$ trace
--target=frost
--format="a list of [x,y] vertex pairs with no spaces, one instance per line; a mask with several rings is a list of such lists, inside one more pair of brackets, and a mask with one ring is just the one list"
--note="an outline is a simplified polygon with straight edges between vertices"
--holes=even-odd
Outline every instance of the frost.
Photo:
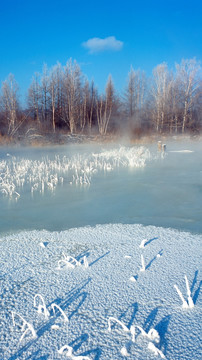
[[[37,336],[36,332],[31,324],[26,321],[21,315],[16,313],[17,312],[12,312],[12,317],[13,325],[19,327],[23,333],[21,337],[20,338],[19,342],[21,342],[25,336],[28,332],[31,332],[33,338],[36,338]],[[16,318],[18,318],[18,322],[16,322]]]
[[139,247],[142,248],[144,248],[147,241],[147,239],[143,239]]
[[141,260],[142,268],[141,266],[140,271],[144,272],[145,270],[145,263],[143,255],[141,255]]
[[58,270],[60,270],[65,266],[74,269],[75,267],[79,267],[83,265],[85,267],[83,268],[88,268],[89,265],[86,256],[82,257],[84,258],[80,260],[82,261],[79,261],[75,258],[72,256],[67,256],[64,254],[63,253],[64,258],[58,261]]
[[35,161],[27,159],[18,159],[15,157],[9,156],[6,160],[0,161],[0,172],[2,175],[0,179],[0,194],[9,198],[14,198],[18,200],[23,187],[28,185],[32,196],[37,192],[43,195],[45,191],[53,193],[60,184],[61,187],[64,183],[64,181],[68,176],[72,179],[69,183],[72,185],[85,186],[91,186],[92,177],[98,172],[107,172],[112,171],[120,167],[137,168],[141,168],[145,166],[147,161],[151,161],[151,155],[149,150],[144,146],[130,148],[121,146],[120,148],[99,153],[92,153],[87,156],[75,155],[69,158],[65,156],[61,157],[57,155],[54,160],[43,158],[41,160]]
[[154,354],[158,356],[159,354],[161,357],[161,358],[165,359],[165,357],[161,350],[160,350],[151,342],[149,342],[148,347],[148,349],[152,351],[153,353],[154,351]]
[[62,355],[63,353],[68,357],[73,360],[92,360],[89,357],[85,356],[79,356],[73,355],[73,348],[71,346],[65,345],[59,349],[58,352],[58,353]]
[[[45,302],[43,298],[40,294],[36,294],[34,298],[34,307],[37,307],[37,310],[39,314],[44,314],[46,320],[47,319],[48,319],[50,315],[50,314],[45,304]],[[41,305],[40,303],[41,301]],[[37,300],[38,298],[38,301]],[[37,304],[38,303],[38,306]]]
[[[0,243],[1,328],[0,332],[2,359],[37,357],[41,359],[47,355],[54,360],[62,358],[83,359],[118,360],[123,357],[140,360],[155,357],[171,359],[183,358],[199,360],[199,339],[201,294],[200,265],[200,255],[198,246],[201,236],[151,226],[110,224],[68,230],[59,232],[31,231],[2,236]],[[183,300],[189,312],[176,311],[176,307],[173,301],[173,294],[177,289]],[[140,255],[146,250],[152,260],[148,264],[140,266],[151,271],[139,272],[139,262],[145,259]],[[73,266],[72,271],[56,271],[58,260],[65,260]],[[142,251],[139,245],[143,239],[153,239],[155,235],[155,240],[151,247]],[[171,281],[180,285],[180,278],[185,285],[173,288]],[[64,261],[58,264],[63,270],[67,265]],[[164,255],[160,261],[155,260],[162,252]],[[186,262],[187,273],[185,277],[183,271]],[[130,254],[130,260],[124,258],[125,254]],[[64,251],[71,255],[60,255]],[[46,249],[41,247],[41,241],[45,245]],[[156,266],[149,266],[154,260]],[[13,327],[10,324],[11,312]],[[88,259],[94,260],[88,263]]]
[[187,292],[188,300],[186,301],[183,296],[181,292],[177,286],[178,285],[174,285],[174,287],[176,290],[179,296],[182,301],[182,307],[185,308],[192,308],[194,307],[194,303],[191,297],[191,293],[187,277],[185,274],[185,280]]
[[52,310],[53,308],[54,316],[56,312],[55,309],[56,309],[61,313],[63,317],[65,322],[69,322],[69,319],[68,318],[64,312],[59,305],[58,305],[54,303],[52,304],[51,305]]

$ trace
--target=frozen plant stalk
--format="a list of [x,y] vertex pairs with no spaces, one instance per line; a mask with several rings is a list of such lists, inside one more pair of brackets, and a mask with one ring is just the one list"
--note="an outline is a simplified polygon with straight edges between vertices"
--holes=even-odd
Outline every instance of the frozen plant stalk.
[[135,330],[135,325],[131,325],[130,329],[119,320],[113,317],[110,317],[108,320],[108,331],[111,331],[111,323],[114,322],[115,322],[121,326],[123,330],[124,331],[131,334],[132,338],[132,342],[135,342],[136,331]]
[[57,308],[62,315],[64,319],[65,322],[69,322],[69,320],[65,313],[64,312],[59,305],[58,305],[54,303],[50,305],[52,306],[51,307],[54,313],[55,316],[55,308]]
[[148,345],[148,349],[149,349],[154,352],[155,355],[160,355],[161,357],[161,358],[165,359],[165,357],[161,350],[160,350],[151,342],[149,342]]
[[145,264],[143,255],[141,255],[141,259],[142,269],[141,267],[140,271],[145,271]]
[[[21,330],[23,333],[19,341],[20,343],[24,337],[26,334],[26,333],[30,331],[33,337],[34,338],[38,337],[37,336],[36,332],[31,324],[26,321],[21,315],[14,312],[12,312],[12,319],[14,327],[16,325],[18,325],[21,329]],[[17,317],[22,321],[22,325],[16,323],[15,318]]]
[[148,333],[147,336],[151,341],[157,343],[157,344],[160,343],[160,337],[158,331],[155,329],[151,328]]
[[139,248],[144,248],[145,246],[146,241],[147,243],[147,239],[143,239],[140,245],[139,244]]
[[187,291],[188,299],[188,304],[190,308],[193,308],[194,306],[193,299],[192,301],[191,293],[187,277],[185,274],[185,279]]
[[79,356],[73,355],[73,349],[72,347],[68,345],[65,345],[61,347],[58,351],[58,353],[62,355],[65,351],[66,356],[69,358],[73,360],[92,360],[87,356]]
[[179,296],[182,301],[183,304],[182,305],[183,308],[188,308],[188,305],[183,296],[181,292],[177,286],[178,285],[174,285],[174,287],[176,290]]
[[87,268],[89,267],[88,261],[86,257],[87,256],[84,256],[83,261],[84,267]]
[[126,347],[124,347],[126,346],[122,347],[121,351],[120,351],[123,356],[129,356],[130,354],[128,352]]
[[178,293],[178,294],[181,299],[183,304],[182,305],[183,308],[193,308],[194,306],[194,305],[193,301],[191,297],[191,292],[189,286],[188,280],[186,274],[185,276],[185,280],[187,292],[188,299],[188,303],[187,300],[186,302],[181,292],[177,286],[178,285],[174,285],[175,288]]
[[111,324],[112,322],[116,322],[122,327],[125,332],[129,332],[130,330],[119,320],[113,317],[109,317],[108,322],[108,331],[111,332]]
[[[34,298],[34,307],[37,307],[37,310],[39,314],[40,314],[44,313],[45,319],[48,319],[50,315],[50,314],[45,304],[45,302],[43,298],[40,294],[36,294]],[[38,304],[38,306],[36,305],[37,303],[36,299],[39,298],[42,304]]]
[[81,263],[75,259],[75,258],[71,256],[67,256],[64,254],[63,253],[64,259],[58,261],[58,269],[61,269],[61,264],[63,264],[67,266],[67,267],[74,268],[77,266],[81,266]]
[[135,342],[135,334],[136,336],[135,326],[133,325],[131,325],[130,330],[132,337],[132,342]]

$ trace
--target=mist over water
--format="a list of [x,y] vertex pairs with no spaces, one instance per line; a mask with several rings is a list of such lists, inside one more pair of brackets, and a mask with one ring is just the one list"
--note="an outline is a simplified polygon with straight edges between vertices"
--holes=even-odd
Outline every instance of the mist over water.
[[[20,196],[8,196],[0,191],[0,233],[13,232],[26,229],[46,229],[52,231],[59,231],[75,227],[108,223],[136,223],[174,228],[191,231],[197,233],[202,233],[202,147],[199,142],[189,141],[184,142],[168,141],[165,157],[158,152],[157,144],[150,144],[143,147],[138,146],[102,145],[72,145],[33,149],[27,148],[0,148],[0,169],[12,172],[19,174],[25,163],[27,167],[24,171],[25,183],[17,186],[16,174],[12,179]],[[38,179],[38,185],[27,181],[27,173],[31,174]],[[50,172],[49,177],[45,178],[47,172]],[[53,177],[57,175],[55,182]],[[42,181],[38,178],[40,174]],[[49,184],[52,180],[53,186]],[[3,189],[1,180],[1,190]],[[31,190],[35,184],[35,189]]]

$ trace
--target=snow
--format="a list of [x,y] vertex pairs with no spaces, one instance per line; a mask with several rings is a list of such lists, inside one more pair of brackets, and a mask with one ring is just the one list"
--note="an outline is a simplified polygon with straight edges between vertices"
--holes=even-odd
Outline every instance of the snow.
[[[97,360],[140,359],[201,360],[200,341],[200,323],[202,299],[201,295],[200,244],[202,236],[166,228],[151,226],[114,224],[91,226],[76,228],[59,232],[37,231],[24,231],[8,235],[2,235],[0,239],[0,359],[8,360],[21,359],[92,359]],[[183,303],[177,291],[176,286],[181,293],[188,307],[183,307]],[[144,271],[141,271],[144,262]]]

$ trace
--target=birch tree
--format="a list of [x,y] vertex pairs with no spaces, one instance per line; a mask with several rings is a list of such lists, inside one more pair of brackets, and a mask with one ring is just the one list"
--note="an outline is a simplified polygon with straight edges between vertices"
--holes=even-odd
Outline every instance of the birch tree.
[[12,136],[14,133],[17,120],[18,100],[18,86],[16,82],[13,74],[10,74],[7,79],[3,82],[2,87],[2,98],[1,96],[3,110],[7,125],[7,133]]
[[88,131],[92,131],[93,120],[93,116],[95,108],[96,97],[97,95],[97,91],[94,84],[94,81],[92,81],[89,87],[89,93],[88,104],[87,121]]
[[40,125],[41,103],[41,87],[39,81],[39,74],[37,73],[35,73],[34,78],[33,76],[32,82],[28,90],[28,101],[29,109],[33,112],[34,116],[35,121],[36,119],[37,125]]
[[72,62],[71,58],[67,63],[66,65],[65,72],[64,84],[65,96],[65,108],[69,126],[71,134],[76,133],[78,124],[80,111],[81,101],[81,74],[80,69],[76,61]]
[[56,89],[55,94],[56,92],[55,111],[55,123],[57,120],[58,125],[62,125],[62,121],[63,122],[65,123],[65,119],[64,102],[65,95],[63,94],[65,93],[64,88],[64,75],[62,67],[60,63],[58,62],[54,67],[53,69],[54,81],[56,81]]
[[113,106],[114,100],[114,95],[115,91],[114,90],[114,86],[112,81],[111,74],[108,79],[105,91],[105,96],[101,95],[97,100],[97,117],[99,132],[102,135],[106,135],[108,128],[109,123],[112,113]]
[[134,69],[131,67],[130,71],[128,75],[128,82],[125,96],[126,98],[126,104],[128,108],[129,119],[130,118],[131,120],[135,112],[136,106],[135,91],[136,81],[136,77]]
[[56,65],[51,71],[49,81],[49,86],[50,102],[52,118],[52,128],[54,133],[56,128],[55,120],[55,116],[57,100],[58,92],[58,86],[57,71],[58,69]]
[[159,65],[153,70],[154,84],[152,88],[152,95],[154,102],[154,110],[153,114],[155,126],[157,132],[162,132],[163,129],[165,124],[166,118],[166,111],[168,103],[169,96],[171,84],[170,76],[169,75],[168,68],[166,63],[163,63]]
[[87,79],[86,78],[84,85],[84,86],[82,90],[82,103],[80,109],[81,110],[80,115],[80,128],[81,132],[83,132],[86,125],[87,120],[88,116],[89,104],[89,100],[90,96],[89,91],[89,83]]
[[183,106],[182,125],[181,131],[184,133],[187,126],[192,122],[193,110],[196,98],[198,95],[199,84],[199,80],[198,73],[199,75],[200,66],[199,62],[197,62],[195,58],[194,59],[186,60],[182,59],[181,64],[176,64],[177,76],[181,85],[182,102]]
[[169,113],[169,119],[168,128],[170,133],[174,133],[172,132],[178,133],[181,126],[181,115],[182,111],[181,100],[181,93],[179,79],[177,78],[172,74],[172,76],[169,89],[170,89],[168,101]]
[[46,123],[48,115],[49,98],[48,94],[49,82],[48,69],[46,64],[44,64],[43,69],[43,74],[41,80],[41,102],[42,118]]
[[131,128],[135,126],[140,125],[143,108],[144,104],[146,88],[146,81],[144,72],[143,72],[139,70],[135,71],[132,66],[131,68],[128,77],[127,85],[124,96],[125,108],[126,113],[129,119],[129,123],[130,127]]

